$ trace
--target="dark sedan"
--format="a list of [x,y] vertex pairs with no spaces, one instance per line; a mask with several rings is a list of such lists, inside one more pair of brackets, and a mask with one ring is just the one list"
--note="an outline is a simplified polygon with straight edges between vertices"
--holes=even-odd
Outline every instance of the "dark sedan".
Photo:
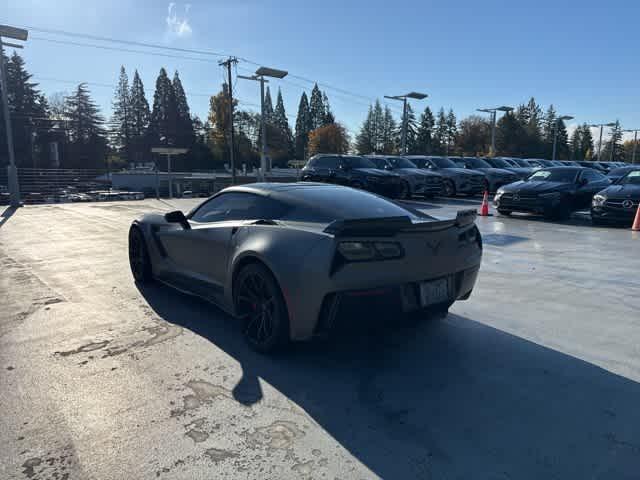
[[543,214],[546,218],[557,219],[567,219],[571,212],[589,207],[594,194],[610,185],[610,180],[600,172],[592,169],[581,167],[553,167],[541,169],[532,174],[527,180],[517,182],[500,188],[494,197],[494,202],[500,214],[507,215],[514,211]]
[[638,206],[640,202],[640,170],[631,170],[615,184],[610,186],[594,195],[591,208],[591,216],[593,224],[599,224],[612,223],[629,226],[633,223]]
[[637,165],[627,166],[612,169],[607,175],[610,180],[615,183],[622,178],[628,173],[636,170],[640,170],[640,164]]
[[485,185],[485,191],[494,192],[501,186],[517,181],[519,178],[514,172],[501,168],[496,168],[483,159],[472,157],[463,157],[459,158],[452,158],[452,161],[463,168],[480,172],[484,174],[486,178]]
[[378,169],[372,161],[366,158],[356,156],[329,154],[318,154],[309,159],[306,165],[301,172],[301,181],[308,181],[338,184],[369,191],[393,198],[400,196],[403,185],[401,177],[394,173]]

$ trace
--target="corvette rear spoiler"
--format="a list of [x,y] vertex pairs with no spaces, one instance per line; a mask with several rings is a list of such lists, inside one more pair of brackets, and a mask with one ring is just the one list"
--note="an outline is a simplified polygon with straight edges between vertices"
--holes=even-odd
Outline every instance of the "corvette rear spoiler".
[[461,227],[471,224],[475,221],[477,214],[475,210],[462,210],[457,212],[456,218],[448,220],[427,220],[418,222],[414,222],[407,216],[341,220],[337,220],[329,224],[323,231],[327,233],[342,237],[373,236],[392,236],[399,232],[434,231],[442,230],[455,226]]

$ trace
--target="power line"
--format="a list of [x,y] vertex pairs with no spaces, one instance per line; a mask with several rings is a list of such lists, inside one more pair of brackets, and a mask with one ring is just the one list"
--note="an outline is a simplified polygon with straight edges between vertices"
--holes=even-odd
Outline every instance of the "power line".
[[31,36],[30,40],[42,41],[51,43],[87,47],[99,49],[123,52],[172,58],[197,61],[209,63],[212,64],[210,60],[203,58],[181,56],[147,51],[128,49],[120,47],[113,47],[102,45],[93,44],[63,40],[52,39],[35,36],[36,37]]

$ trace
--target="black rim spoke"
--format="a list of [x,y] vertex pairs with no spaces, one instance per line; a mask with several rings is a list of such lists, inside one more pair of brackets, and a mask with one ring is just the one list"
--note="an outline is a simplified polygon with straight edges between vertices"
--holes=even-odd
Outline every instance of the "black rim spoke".
[[237,299],[239,314],[246,320],[245,329],[245,334],[251,339],[257,343],[263,343],[268,341],[272,336],[274,332],[275,299],[269,290],[269,286],[266,280],[260,274],[251,274],[244,278],[240,287]]

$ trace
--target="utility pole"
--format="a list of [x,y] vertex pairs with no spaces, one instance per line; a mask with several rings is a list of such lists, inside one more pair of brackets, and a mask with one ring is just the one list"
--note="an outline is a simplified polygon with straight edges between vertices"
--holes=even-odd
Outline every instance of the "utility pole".
[[234,144],[235,146],[234,138],[233,115],[233,96],[232,87],[231,68],[232,64],[237,64],[238,61],[236,57],[230,57],[225,61],[220,61],[219,65],[227,68],[228,78],[228,86],[229,108],[230,150],[231,183],[233,186],[236,182],[236,177],[234,153]]
[[395,100],[403,102],[403,114],[402,118],[401,139],[401,149],[402,155],[407,155],[407,131],[408,127],[407,106],[407,98],[411,98],[413,99],[420,100],[424,99],[428,97],[428,95],[423,93],[417,92],[411,92],[404,95],[389,96],[385,95],[384,98]]
[[266,181],[266,172],[271,169],[267,165],[267,159],[266,155],[267,147],[267,139],[265,109],[265,105],[264,101],[265,97],[264,84],[270,82],[264,78],[269,77],[280,79],[284,78],[288,73],[287,71],[266,67],[259,67],[254,75],[250,76],[237,75],[237,78],[248,80],[256,81],[260,82],[260,91],[261,97],[260,101],[261,109],[261,161],[260,166],[261,170],[260,181]]
[[21,48],[23,46],[5,42],[3,42],[2,36],[23,41],[26,41],[29,31],[5,25],[0,25],[0,80],[2,88],[2,99],[9,158],[8,175],[8,185],[10,193],[10,205],[15,208],[20,206],[20,195],[17,169],[15,163],[15,154],[13,141],[13,137],[8,100],[8,87],[5,62],[4,61],[4,45],[10,46],[16,48]]
[[602,144],[603,128],[604,126],[611,127],[615,126],[615,123],[603,123],[599,124],[594,124],[590,125],[590,127],[595,128],[600,127],[599,138],[597,153],[597,161],[601,161],[601,150]]
[[564,121],[565,120],[571,120],[575,117],[571,116],[565,115],[557,118],[555,124],[554,133],[554,137],[552,153],[552,160],[556,161],[557,141],[560,126],[560,122]]

